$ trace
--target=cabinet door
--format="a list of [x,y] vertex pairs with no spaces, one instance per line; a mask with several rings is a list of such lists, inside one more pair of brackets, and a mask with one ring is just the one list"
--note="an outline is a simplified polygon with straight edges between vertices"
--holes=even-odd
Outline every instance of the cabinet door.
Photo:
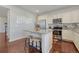
[[75,39],[73,41],[78,50],[79,50],[79,34],[78,33],[74,33]]
[[72,11],[72,22],[77,22],[78,24],[79,20],[79,10],[74,10],[76,11]]
[[68,30],[62,30],[62,39],[64,40],[73,41],[74,36],[72,31]]
[[52,24],[53,23],[52,19],[53,21],[53,16],[50,15],[47,19],[48,20],[46,20],[48,24]]
[[62,22],[65,23],[70,23],[71,21],[71,13],[69,12],[65,12],[67,13],[63,13],[62,16]]
[[58,15],[56,13],[54,16],[53,14],[53,19],[57,19],[58,17]]

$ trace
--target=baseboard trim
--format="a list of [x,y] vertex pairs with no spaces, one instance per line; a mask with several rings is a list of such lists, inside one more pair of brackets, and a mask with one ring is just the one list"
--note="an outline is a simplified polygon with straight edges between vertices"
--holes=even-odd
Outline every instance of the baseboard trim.
[[62,39],[62,41],[67,42],[68,42],[72,43],[73,41],[72,40]]
[[23,37],[19,37],[14,39],[9,40],[9,42],[12,42],[18,40],[25,38],[27,37],[25,36],[21,36]]

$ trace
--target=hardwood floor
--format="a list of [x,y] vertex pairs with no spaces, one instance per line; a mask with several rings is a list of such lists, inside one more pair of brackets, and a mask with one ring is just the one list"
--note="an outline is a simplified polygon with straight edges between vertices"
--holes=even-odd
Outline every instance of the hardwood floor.
[[[36,49],[31,47],[32,48],[27,48],[29,47],[25,46],[25,39],[27,42],[27,39],[25,38],[23,39],[22,39],[9,43],[9,45],[8,52],[11,53],[39,53],[40,51]],[[28,44],[26,41],[26,46]]]
[[[38,53],[40,52],[36,52],[38,51],[32,48],[28,49],[29,48],[25,47],[25,42],[26,38],[23,39],[17,40],[13,42],[10,42],[8,48],[7,47],[7,46],[2,47],[4,48],[0,48],[0,52],[4,53],[8,52],[9,53],[28,53],[28,52],[31,53],[35,53],[33,52]],[[64,41],[60,42],[62,41],[58,41],[54,42],[51,52],[52,50],[52,53],[78,53],[77,49],[76,48],[72,42],[68,42]],[[31,52],[29,52],[29,51],[30,51]]]
[[7,40],[7,38],[5,41],[5,32],[0,32],[0,53],[3,53],[8,52]]
[[[52,53],[78,53],[78,52],[75,47],[73,43],[71,42],[61,41],[63,42],[58,41],[53,44]],[[21,39],[17,41],[10,44],[8,52],[13,53],[11,52],[15,53],[20,52],[18,53],[23,53],[28,52],[28,48],[26,47],[25,49],[24,46],[25,39]],[[30,52],[28,53],[35,53],[33,52],[38,53],[37,50],[36,50],[32,48],[29,49]]]
[[78,53],[78,51],[73,43],[74,42],[62,41],[57,41],[53,44],[53,49],[51,50],[55,53]]
[[11,53],[23,53],[27,52],[27,48],[25,48],[25,38],[19,40],[17,40],[13,42],[11,42],[9,43],[8,52]]

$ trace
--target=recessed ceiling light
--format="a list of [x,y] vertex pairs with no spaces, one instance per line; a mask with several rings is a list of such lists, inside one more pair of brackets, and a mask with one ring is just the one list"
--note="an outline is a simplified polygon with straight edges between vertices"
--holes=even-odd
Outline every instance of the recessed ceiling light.
[[39,13],[39,10],[36,10],[36,13]]

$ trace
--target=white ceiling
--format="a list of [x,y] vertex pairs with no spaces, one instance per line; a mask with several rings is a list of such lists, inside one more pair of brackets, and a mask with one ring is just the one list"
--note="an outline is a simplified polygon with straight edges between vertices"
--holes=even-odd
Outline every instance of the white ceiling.
[[8,9],[0,6],[0,16],[4,17],[7,16]]
[[[16,6],[26,10],[36,14],[41,14],[46,13],[52,11],[54,11],[60,9],[70,7],[67,5],[18,5]],[[36,10],[39,10],[39,13],[36,12]]]

